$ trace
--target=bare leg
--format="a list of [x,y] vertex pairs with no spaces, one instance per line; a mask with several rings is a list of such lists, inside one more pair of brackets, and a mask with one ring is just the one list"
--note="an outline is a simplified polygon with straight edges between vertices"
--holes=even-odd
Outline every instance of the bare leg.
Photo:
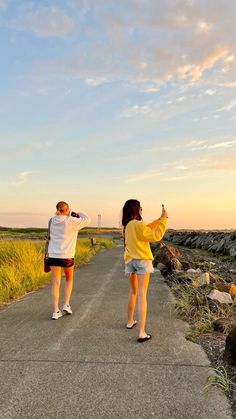
[[68,268],[64,268],[64,269],[66,280],[65,288],[64,293],[64,304],[69,305],[71,295],[73,284],[73,280],[74,266]]
[[139,338],[143,338],[147,336],[147,334],[145,331],[146,318],[147,308],[147,291],[149,282],[150,274],[149,273],[142,275],[138,275],[138,305],[139,325]]
[[131,274],[129,275],[130,281],[130,288],[128,300],[128,316],[127,327],[131,327],[134,323],[134,318],[133,318],[136,300],[137,294],[138,284],[137,275],[135,274]]
[[55,266],[51,266],[52,280],[52,298],[53,308],[53,312],[55,312],[59,311],[59,294],[61,279],[61,267]]

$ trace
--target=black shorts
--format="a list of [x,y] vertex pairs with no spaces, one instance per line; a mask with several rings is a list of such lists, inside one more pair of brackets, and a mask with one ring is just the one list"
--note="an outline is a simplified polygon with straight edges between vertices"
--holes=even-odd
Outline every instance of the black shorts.
[[47,259],[49,267],[50,266],[56,266],[63,267],[65,268],[74,266],[74,258],[52,258],[50,257]]

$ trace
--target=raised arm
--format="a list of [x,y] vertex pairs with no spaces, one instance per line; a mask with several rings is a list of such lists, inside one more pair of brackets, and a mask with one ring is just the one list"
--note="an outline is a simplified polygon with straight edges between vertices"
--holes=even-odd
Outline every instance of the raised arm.
[[162,218],[162,216],[160,219],[156,220],[146,226],[144,223],[137,224],[137,235],[139,239],[145,241],[149,242],[153,242],[160,241],[164,235],[166,229],[167,221],[166,217]]
[[91,219],[90,218],[87,214],[82,212],[78,212],[79,218],[75,217],[70,217],[73,218],[74,225],[75,225],[77,230],[79,230],[85,227],[91,223]]

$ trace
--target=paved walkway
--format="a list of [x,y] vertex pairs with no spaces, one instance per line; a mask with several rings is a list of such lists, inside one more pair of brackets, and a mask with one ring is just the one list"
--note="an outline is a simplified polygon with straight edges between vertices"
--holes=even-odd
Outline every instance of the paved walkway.
[[77,271],[71,304],[74,311],[73,316],[66,316],[56,321],[51,321],[50,285],[30,295],[0,311],[0,419],[52,418],[111,419],[155,418],[168,419],[221,419],[232,418],[227,399],[218,389],[212,388],[208,391],[203,390],[209,370],[209,361],[200,346],[185,340],[184,336],[189,326],[171,313],[172,298],[168,288],[156,273],[151,276],[148,299],[149,305],[147,331],[153,334],[153,339],[143,344],[136,343],[137,329],[125,330],[128,287],[127,280],[123,274],[122,247],[118,247],[95,256],[90,263]]

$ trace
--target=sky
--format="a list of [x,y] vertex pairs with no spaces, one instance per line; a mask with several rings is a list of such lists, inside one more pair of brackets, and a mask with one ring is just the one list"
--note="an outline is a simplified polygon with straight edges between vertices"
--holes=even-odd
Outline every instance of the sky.
[[39,0],[0,0],[0,124],[0,191],[1,197],[0,226],[45,227],[50,216],[54,214],[56,202],[66,200],[74,211],[84,211],[92,217],[92,226],[97,226],[98,214],[101,214],[102,226],[119,227],[122,207],[127,199],[136,198],[142,203],[144,222],[150,222],[160,216],[162,202],[169,214],[168,227],[176,229],[236,229],[236,50],[236,0]]

